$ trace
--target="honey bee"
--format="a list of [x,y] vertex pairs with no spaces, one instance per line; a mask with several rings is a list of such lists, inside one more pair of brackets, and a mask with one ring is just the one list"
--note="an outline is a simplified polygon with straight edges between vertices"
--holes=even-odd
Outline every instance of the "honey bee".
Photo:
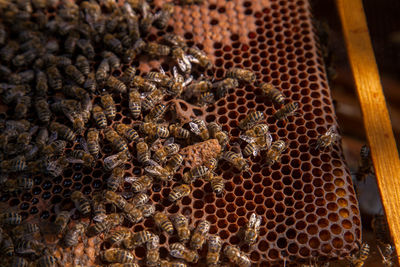
[[162,125],[150,122],[146,122],[142,124],[141,123],[140,129],[144,134],[148,135],[149,138],[165,138],[169,137],[169,131],[167,127]]
[[94,194],[93,197],[93,221],[97,223],[100,222],[105,221],[103,220],[107,217],[106,212],[105,206],[103,202],[103,198],[101,194]]
[[250,259],[243,253],[240,251],[238,247],[230,245],[227,245],[224,249],[224,253],[229,260],[234,263],[240,266],[243,266],[250,267],[251,265]]
[[93,119],[94,119],[98,127],[103,128],[105,128],[107,125],[107,121],[106,116],[101,107],[97,105],[94,105],[92,112]]
[[360,155],[360,159],[358,169],[356,173],[356,179],[359,181],[364,181],[368,174],[373,173],[373,167],[372,160],[369,147],[366,145],[365,145],[361,148]]
[[131,263],[135,261],[135,257],[133,254],[128,251],[117,248],[111,248],[100,252],[100,258],[103,262],[116,263]]
[[107,51],[103,51],[101,54],[104,59],[108,60],[109,64],[109,66],[113,69],[121,68],[120,67],[120,61],[119,57],[114,54],[113,52]]
[[193,119],[189,124],[191,131],[202,138],[202,140],[205,140],[209,139],[209,132],[204,121],[200,119]]
[[183,175],[183,181],[188,184],[189,184],[196,180],[197,179],[206,177],[209,173],[209,169],[205,166],[204,166],[199,165],[195,166]]
[[82,192],[78,191],[74,191],[71,195],[71,200],[74,202],[75,206],[80,213],[85,217],[89,215],[90,215],[91,210],[91,206],[89,200],[84,196]]
[[145,118],[145,122],[155,122],[161,119],[162,117],[165,113],[168,108],[169,107],[161,103],[159,103],[153,107]]
[[244,241],[248,244],[250,245],[255,243],[257,240],[259,234],[259,230],[261,223],[262,219],[261,216],[258,216],[254,213],[252,213],[248,222],[245,229],[244,234]]
[[25,239],[36,238],[40,238],[40,229],[38,224],[34,223],[24,223],[26,224],[21,224],[15,227],[11,230],[12,235],[14,240],[17,239]]
[[276,112],[274,115],[274,117],[278,120],[287,120],[288,116],[292,116],[291,115],[295,116],[299,114],[300,113],[296,112],[299,106],[297,102],[292,102],[287,104]]
[[337,133],[336,126],[331,126],[326,132],[326,133],[318,137],[318,138],[315,149],[321,149],[319,148],[325,149],[330,146],[337,140],[340,138],[339,134]]
[[185,242],[189,241],[191,232],[188,226],[189,222],[187,218],[184,215],[180,214],[175,214],[171,219],[172,222],[176,230],[179,237],[179,240],[183,243],[187,243]]
[[386,219],[384,215],[375,215],[372,220],[371,224],[375,237],[379,243],[384,244],[390,243],[391,241],[390,235],[389,232],[388,225],[386,221]]
[[173,47],[176,46],[183,48],[186,48],[186,44],[185,39],[181,36],[177,35],[173,33],[165,33],[167,34],[163,35],[163,41],[167,44]]
[[247,160],[243,158],[243,157],[240,153],[236,153],[232,151],[225,151],[224,153],[223,151],[222,158],[224,159],[230,163],[236,168],[241,171],[247,171],[249,167],[248,162]]
[[52,106],[53,110],[58,111],[62,111],[65,116],[73,123],[73,127],[76,131],[78,134],[82,134],[85,128],[84,129],[84,124],[83,117],[81,111],[81,107],[80,102],[73,100],[62,100],[59,102],[53,103]]
[[142,106],[143,110],[151,110],[155,105],[161,101],[164,95],[163,94],[161,90],[157,89],[153,91],[144,96],[143,100],[142,101]]
[[150,43],[147,43],[145,48],[144,49],[144,50],[150,57],[155,58],[161,57],[163,56],[167,56],[170,54],[171,50],[169,46],[164,45],[153,42],[148,42]]
[[146,92],[151,92],[157,89],[156,85],[150,81],[140,76],[135,76],[132,81],[132,87],[138,88],[140,90]]
[[138,208],[130,203],[127,202],[124,208],[123,209],[124,214],[123,214],[126,219],[135,224],[139,222],[144,218],[142,210]]
[[369,255],[370,248],[368,244],[366,243],[362,243],[360,247],[359,251],[358,251],[350,256],[347,257],[347,259],[350,263],[350,266],[358,267],[362,267],[364,264]]
[[158,266],[160,258],[159,251],[159,237],[157,236],[153,236],[148,242],[147,240],[146,247],[147,251],[146,252],[146,264],[149,266]]
[[198,98],[202,96],[205,93],[209,93],[213,94],[209,91],[211,90],[213,86],[211,82],[203,78],[201,80],[188,85],[185,91],[185,97],[189,99],[189,98],[194,97]]
[[122,77],[122,81],[127,84],[130,85],[132,81],[136,74],[136,68],[132,66],[128,66],[123,73]]
[[21,119],[26,117],[29,108],[30,108],[32,100],[30,96],[25,96],[27,95],[19,97],[16,101],[15,112],[15,116],[17,119]]
[[99,132],[97,129],[93,128],[89,128],[87,134],[87,147],[89,152],[92,156],[97,157],[98,154],[100,149],[99,142]]
[[154,220],[157,226],[168,234],[171,235],[173,234],[174,230],[172,223],[169,219],[165,213],[160,212],[156,212],[154,216]]
[[209,235],[208,240],[207,238],[208,248],[208,252],[206,258],[207,266],[211,266],[214,267],[219,266],[220,252],[222,248],[222,241],[220,237],[216,235]]
[[111,95],[109,94],[103,94],[101,97],[101,103],[104,109],[104,112],[107,118],[112,121],[115,118],[116,114],[116,110],[115,103]]
[[137,141],[136,147],[137,153],[137,157],[139,162],[144,164],[148,164],[148,163],[150,159],[150,151],[148,146],[147,143],[142,140],[138,142]]
[[66,147],[67,143],[66,141],[62,140],[57,140],[43,147],[42,152],[45,155],[50,156],[55,155],[59,155],[63,153]]
[[62,77],[59,71],[56,66],[50,66],[46,71],[48,79],[48,84],[50,87],[51,88],[57,91],[61,90],[62,88]]
[[145,167],[145,172],[149,175],[159,180],[166,182],[171,180],[172,178],[172,173],[169,172],[169,170],[163,167],[157,163],[151,160],[148,161],[149,165]]
[[10,256],[14,255],[14,246],[13,241],[11,238],[7,233],[3,233],[3,238],[0,249],[1,253],[5,255],[10,257]]
[[90,72],[90,65],[88,60],[85,56],[81,55],[78,55],[76,59],[76,64],[75,62],[76,67],[80,70],[80,72],[87,76]]
[[5,46],[0,49],[0,56],[3,60],[5,62],[9,62],[15,55],[19,48],[19,44],[17,42],[11,41],[5,45]]
[[192,236],[190,243],[190,247],[195,250],[200,249],[201,249],[206,239],[206,235],[208,234],[210,227],[210,223],[207,221],[203,220],[199,222]]
[[172,190],[169,194],[168,199],[172,202],[174,202],[184,197],[189,195],[191,193],[191,189],[190,185],[184,184],[182,184],[178,186],[172,189]]
[[142,205],[141,205],[137,207],[142,213],[143,217],[147,218],[153,216],[153,215],[155,212],[155,206],[151,204],[144,204]]
[[140,265],[136,263],[116,263],[108,265],[110,267],[140,267]]
[[83,87],[87,90],[91,92],[95,92],[97,87],[96,81],[96,77],[94,72],[90,72],[87,76],[87,77],[84,84],[83,83]]
[[125,179],[129,182],[132,182],[132,189],[134,193],[144,192],[151,188],[153,181],[154,180],[150,177],[146,175],[143,175],[139,177],[130,177]]
[[39,120],[44,123],[48,123],[50,121],[51,113],[48,103],[45,98],[40,97],[35,99],[35,107],[37,114]]
[[80,222],[76,224],[64,235],[63,242],[66,247],[70,247],[75,246],[78,244],[79,240],[78,239],[80,235],[82,238],[87,226],[85,223]]
[[171,16],[174,12],[174,5],[171,3],[165,3],[161,8],[161,10],[155,14],[155,18],[154,25],[159,29],[164,29],[167,25],[169,21]]
[[[72,85],[67,85],[63,87],[63,93],[68,96],[81,100],[90,99],[90,96],[88,92],[82,88],[78,86]],[[66,100],[62,100],[61,102],[70,103],[71,101]]]
[[285,99],[284,95],[270,83],[262,83],[261,86],[263,93],[266,97],[274,103],[278,104],[279,105],[284,105]]
[[257,137],[264,136],[268,134],[269,134],[269,128],[267,124],[257,124],[250,129],[245,132],[245,136],[246,135],[250,137]]
[[58,123],[56,122],[52,122],[50,125],[50,131],[55,132],[56,132],[58,136],[67,141],[74,141],[76,138],[76,136],[74,132],[68,127],[63,124]]
[[128,146],[124,138],[123,138],[115,131],[111,128],[107,128],[104,132],[106,138],[113,146],[116,150],[121,151],[128,151]]
[[8,179],[3,183],[2,184],[3,188],[0,190],[3,190],[5,192],[12,193],[19,192],[23,190],[28,190],[32,188],[34,183],[32,179],[25,177],[19,177],[15,179]]
[[169,127],[169,131],[173,137],[179,139],[183,139],[188,140],[190,136],[190,131],[186,130],[188,129],[181,128],[183,127],[179,124],[170,124]]
[[56,265],[58,261],[56,257],[49,255],[42,255],[37,261],[37,266],[45,267],[49,267],[56,266]]
[[56,232],[59,233],[63,232],[66,228],[69,222],[71,216],[71,212],[67,211],[59,211],[57,207],[56,208],[56,214],[57,214],[56,218],[54,222]]
[[119,123],[115,125],[115,128],[118,133],[118,134],[123,136],[131,142],[137,141],[139,138],[139,136],[137,132],[133,129],[127,125]]
[[243,119],[239,122],[239,127],[244,130],[248,130],[249,129],[257,123],[265,119],[264,114],[264,113],[260,111],[252,111]]
[[272,140],[272,136],[268,133],[266,134],[261,136],[253,137],[245,135],[240,135],[240,138],[248,143],[245,147],[243,151],[243,155],[246,157],[253,156],[257,156],[260,151],[262,150],[266,150],[271,146]]
[[93,156],[89,153],[88,153],[84,150],[74,150],[69,153],[68,161],[71,163],[82,163],[86,166],[93,167],[95,163],[95,160]]
[[0,214],[0,221],[2,224],[13,225],[13,226],[21,224],[22,220],[22,216],[19,213],[15,212],[6,212]]
[[180,147],[178,144],[174,143],[173,144],[173,139],[169,139],[163,144],[165,145],[156,150],[153,156],[153,159],[158,163],[163,163],[166,159],[166,158],[175,154],[179,152]]
[[236,79],[228,77],[223,80],[215,82],[212,85],[216,90],[218,98],[222,98],[223,97],[227,94],[230,89],[234,89],[238,87],[239,85],[237,79]]
[[232,78],[236,79],[240,81],[243,81],[247,83],[251,83],[255,82],[256,78],[256,77],[255,73],[249,70],[238,68],[232,68],[228,70],[226,76]]
[[149,200],[150,199],[149,196],[145,193],[141,192],[138,194],[133,198],[132,197],[131,203],[136,206],[140,206],[146,204]]
[[395,257],[391,255],[395,252],[395,250],[393,246],[389,244],[385,244],[384,246],[384,250],[382,251],[379,245],[377,247],[380,254],[382,258],[382,264],[386,267],[391,267],[395,265],[393,261],[391,260]]
[[106,171],[110,171],[115,168],[115,167],[120,166],[125,163],[130,159],[130,155],[129,153],[125,151],[122,151],[118,153],[107,157],[104,160],[104,167]]
[[13,257],[13,259],[11,265],[13,267],[27,267],[29,266],[29,262],[25,259],[22,257]]
[[139,24],[140,32],[145,35],[149,32],[150,28],[155,20],[156,18],[151,11],[150,8],[149,4],[147,2],[143,1],[140,5],[140,9],[142,14],[142,17]]
[[140,246],[146,243],[156,236],[152,232],[145,230],[143,230],[132,234],[130,238],[127,238],[123,240],[123,243],[126,249],[132,249],[138,246]]
[[48,89],[48,84],[47,77],[45,73],[41,71],[37,71],[36,74],[36,91],[35,91],[38,96],[44,97],[47,95]]
[[14,158],[9,160],[4,160],[0,162],[0,168],[2,171],[3,172],[19,172],[24,171],[28,168],[27,163],[24,157],[18,156]]
[[64,69],[67,76],[73,81],[80,85],[83,85],[85,81],[85,76],[73,65],[69,65]]
[[73,31],[69,33],[68,36],[65,41],[64,44],[65,51],[69,54],[73,54],[77,45],[77,43],[79,39],[79,34],[75,31]]
[[202,67],[206,69],[208,69],[212,67],[212,63],[205,53],[196,47],[195,48],[194,46],[187,49],[187,53],[196,59],[196,63]]
[[164,260],[160,260],[160,266],[171,267],[187,267],[187,264],[183,262],[179,261],[172,261]]
[[199,62],[197,59],[190,55],[191,56],[186,55],[185,51],[180,47],[178,46],[176,46],[171,48],[171,55],[174,60],[176,60],[177,63],[182,72],[186,73],[190,73],[192,69],[191,61],[193,62],[194,60],[197,64]]
[[110,244],[117,244],[121,243],[124,239],[127,239],[131,237],[132,236],[132,232],[127,228],[123,228],[116,230],[106,238]]
[[76,44],[79,49],[81,49],[81,50],[86,57],[91,60],[95,57],[95,51],[90,41],[86,39],[79,39]]
[[229,136],[227,132],[222,130],[222,128],[219,124],[215,122],[212,122],[207,125],[207,127],[211,137],[217,139],[222,148],[224,148],[229,142]]
[[273,142],[270,148],[267,152],[266,157],[266,163],[267,165],[271,165],[275,163],[275,162],[279,160],[281,155],[286,148],[286,146],[285,142],[281,140],[276,140],[278,141]]
[[109,76],[106,83],[107,86],[112,89],[117,93],[126,93],[127,89],[126,85],[118,79],[117,78],[113,76]]
[[223,194],[224,190],[224,185],[223,178],[219,176],[212,175],[212,178],[210,179],[210,183],[213,191],[218,195],[219,195]]
[[136,90],[134,89],[129,92],[129,109],[133,118],[136,119],[138,119],[141,113],[142,105],[143,105],[140,98],[140,93]]
[[99,65],[95,74],[95,75],[97,82],[104,82],[107,78],[109,74],[110,70],[110,67],[109,62],[107,59],[103,59]]
[[123,180],[123,177],[125,173],[125,170],[119,167],[113,168],[111,176],[107,179],[107,189],[115,192],[116,191],[117,191],[119,187],[120,187]]
[[108,215],[107,215],[105,219],[103,221],[95,223],[95,224],[90,226],[88,229],[87,234],[89,237],[92,236],[99,235],[100,233],[107,232],[111,229],[123,223],[124,217],[119,213],[113,213]]
[[174,243],[169,246],[170,251],[170,255],[176,258],[182,259],[188,262],[193,263],[197,263],[199,259],[199,256],[196,251],[187,249],[182,243]]

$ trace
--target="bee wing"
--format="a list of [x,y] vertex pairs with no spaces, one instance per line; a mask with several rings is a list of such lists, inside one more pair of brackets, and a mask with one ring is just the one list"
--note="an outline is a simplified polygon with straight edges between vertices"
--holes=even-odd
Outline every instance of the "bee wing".
[[266,146],[264,147],[267,149],[269,149],[271,145],[273,140],[272,136],[269,132],[267,133],[266,133],[264,137],[265,139]]
[[29,134],[32,136],[33,135],[38,131],[39,127],[40,126],[34,125],[36,126],[31,127],[29,131]]
[[172,137],[168,138],[164,143],[164,146],[166,146],[174,143],[174,137]]
[[190,70],[188,69],[191,69],[191,65],[187,65],[185,61],[183,59],[179,58],[178,60],[177,58],[177,62],[179,67],[182,71],[182,72],[186,72]]
[[79,142],[82,146],[85,152],[89,153],[87,142],[85,138],[84,137],[80,137],[79,140]]
[[254,225],[256,229],[257,228],[260,227],[262,221],[262,217],[259,215],[258,215]]
[[257,140],[255,138],[247,135],[240,135],[239,138],[240,138],[248,143],[253,143]]
[[145,77],[150,81],[156,83],[161,83],[162,81],[162,79],[157,77],[147,77],[149,76]]
[[105,214],[99,214],[93,217],[93,219],[94,221],[100,223],[98,222],[103,222],[107,217],[107,215]]
[[336,126],[334,125],[332,126],[327,130],[326,135],[330,135],[336,133],[337,133]]
[[126,199],[131,199],[134,195],[134,193],[132,192],[125,191],[120,194]]
[[126,182],[131,183],[136,181],[141,177],[133,176],[128,176],[130,177],[126,177],[124,178]]
[[170,251],[170,255],[177,258],[182,258],[184,256],[183,251],[181,251],[177,249],[176,250],[172,250]]
[[187,55],[188,60],[192,63],[198,64],[201,62],[199,60],[192,55]]
[[83,163],[84,163],[84,161],[80,159],[72,158],[74,157],[67,157],[67,161],[70,163],[76,164]]
[[145,168],[145,172],[151,175],[155,175],[156,176],[161,175],[160,171],[157,169],[153,167],[155,166],[148,166],[146,167]]
[[113,168],[119,164],[119,161],[118,163],[117,159],[119,155],[118,154],[114,154],[114,155],[109,156],[104,159],[104,163],[108,165],[109,164],[111,164]]
[[150,151],[155,151],[157,150],[162,146],[161,141],[162,143],[161,139],[158,139],[154,141],[150,147]]
[[183,82],[182,86],[185,87],[190,84],[193,80],[193,76],[191,75]]
[[193,122],[189,122],[189,125],[192,132],[198,135],[201,133],[201,132],[197,124]]
[[48,144],[50,144],[55,141],[56,141],[58,137],[58,133],[55,131],[53,132],[51,132],[51,134],[48,140]]

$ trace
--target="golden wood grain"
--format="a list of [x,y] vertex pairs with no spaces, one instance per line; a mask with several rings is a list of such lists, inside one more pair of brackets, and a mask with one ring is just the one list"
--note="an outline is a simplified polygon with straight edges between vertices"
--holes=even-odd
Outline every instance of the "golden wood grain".
[[394,242],[397,251],[400,252],[400,163],[398,154],[387,107],[383,93],[379,75],[368,30],[367,24],[362,4],[362,0],[337,0],[337,6],[341,18],[342,26],[347,48],[348,55],[354,78],[356,84],[358,97],[360,102],[366,133],[370,147],[376,175],[379,188],[388,223]]

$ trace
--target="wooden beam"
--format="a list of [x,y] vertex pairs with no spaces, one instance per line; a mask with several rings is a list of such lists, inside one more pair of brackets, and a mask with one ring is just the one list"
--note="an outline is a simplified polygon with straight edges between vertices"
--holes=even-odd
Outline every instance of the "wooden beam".
[[362,112],[366,134],[371,150],[378,185],[380,190],[382,201],[391,233],[397,252],[400,252],[400,163],[398,154],[387,107],[384,96],[369,34],[363,7],[362,0],[337,0],[337,6],[341,19],[348,55],[354,78]]

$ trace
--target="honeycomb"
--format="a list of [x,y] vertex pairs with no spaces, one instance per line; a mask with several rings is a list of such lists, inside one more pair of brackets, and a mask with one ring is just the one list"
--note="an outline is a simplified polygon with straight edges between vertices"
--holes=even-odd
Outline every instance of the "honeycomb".
[[[329,150],[316,151],[309,146],[332,125],[337,124],[326,74],[312,22],[312,16],[309,2],[305,0],[295,1],[256,0],[215,1],[211,0],[202,5],[175,6],[175,13],[166,31],[184,36],[189,47],[195,45],[207,53],[214,62],[215,68],[206,72],[209,78],[222,79],[229,68],[240,67],[254,71],[257,75],[257,82],[269,82],[281,89],[287,99],[299,103],[300,116],[290,117],[288,121],[277,121],[272,115],[279,109],[264,97],[256,85],[242,85],[205,109],[179,103],[182,113],[195,115],[209,122],[216,121],[231,135],[231,143],[239,142],[238,122],[251,110],[264,111],[273,139],[287,140],[288,148],[283,154],[280,162],[267,167],[262,153],[251,161],[249,171],[240,174],[227,163],[221,161],[216,172],[224,178],[226,193],[222,196],[216,196],[212,191],[210,184],[202,180],[195,180],[191,194],[175,204],[166,200],[175,182],[168,185],[154,184],[149,193],[157,211],[163,211],[170,215],[180,213],[191,217],[190,225],[193,229],[199,220],[206,219],[212,224],[209,233],[219,235],[225,243],[239,245],[242,251],[248,254],[253,264],[264,266],[293,262],[305,263],[341,259],[358,249],[361,238],[361,223],[358,206],[350,175],[345,163],[339,142]],[[78,189],[88,196],[103,188],[110,174],[104,172],[102,160],[113,151],[110,144],[102,144],[101,154],[94,169],[76,163],[64,170],[63,175],[50,180],[38,175],[34,177],[35,186],[31,190],[20,195],[2,194],[1,201],[13,208],[18,209],[27,221],[39,218],[53,222],[56,216],[55,206],[71,206],[70,193]],[[240,232],[253,212],[263,217],[259,238],[253,246],[241,245]],[[114,95],[118,113],[114,122],[134,123],[129,114],[128,103],[122,96]],[[167,257],[169,244],[178,241],[176,236],[169,237],[161,232],[160,237],[160,256]],[[134,159],[125,165],[126,175],[139,175],[143,172],[138,162]],[[131,227],[135,232],[145,229],[155,229],[153,218],[149,218]],[[158,61],[150,61],[139,66],[141,75],[160,66]],[[166,32],[153,30],[148,39],[157,40]],[[142,247],[133,251],[139,260],[145,259],[145,251]],[[82,148],[80,143],[67,147],[67,151]],[[159,6],[165,1],[155,0],[154,5]],[[204,258],[207,250],[203,249],[199,254]],[[122,71],[115,70],[113,75],[118,76]],[[128,191],[130,186],[127,182],[123,188]],[[161,65],[169,72],[167,63]],[[73,219],[78,220],[80,215],[74,214]]]

